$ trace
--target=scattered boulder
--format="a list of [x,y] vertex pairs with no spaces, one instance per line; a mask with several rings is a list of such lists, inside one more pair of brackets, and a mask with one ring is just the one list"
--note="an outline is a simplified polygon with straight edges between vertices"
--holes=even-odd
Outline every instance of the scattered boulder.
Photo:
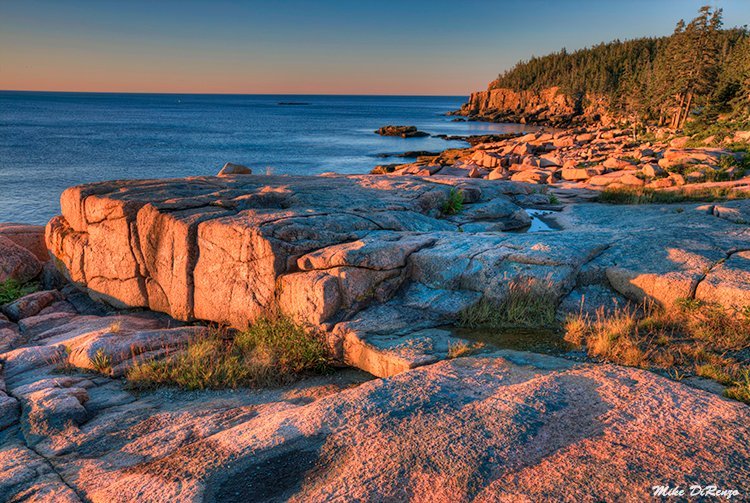
[[661,167],[657,164],[649,163],[642,166],[641,171],[645,177],[654,178],[666,176],[667,172]]
[[247,175],[252,174],[252,170],[244,165],[236,164],[227,161],[219,172],[217,176],[238,175]]
[[3,306],[2,310],[11,320],[16,322],[22,319],[39,314],[44,309],[57,301],[62,300],[62,296],[58,290],[49,290],[47,291],[40,291],[32,293]]
[[416,126],[401,126],[387,125],[376,130],[375,133],[384,136],[399,136],[403,138],[422,137],[429,136],[428,133],[418,130]]
[[30,281],[38,276],[42,270],[42,265],[38,258],[30,251],[14,242],[6,237],[0,235],[0,283],[11,279],[23,283]]
[[0,223],[0,235],[33,253],[39,261],[44,262],[49,260],[50,256],[45,243],[45,233],[44,226],[12,223]]
[[550,178],[550,174],[548,171],[540,170],[525,170],[523,171],[519,171],[513,174],[510,179],[514,181],[539,184],[546,184]]

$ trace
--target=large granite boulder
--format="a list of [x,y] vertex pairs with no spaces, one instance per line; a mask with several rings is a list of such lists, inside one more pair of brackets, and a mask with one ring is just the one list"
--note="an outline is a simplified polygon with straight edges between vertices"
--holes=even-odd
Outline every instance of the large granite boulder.
[[[491,184],[478,179],[471,184],[429,183],[409,177],[390,179],[375,177],[286,177],[252,176],[175,180],[108,182],[66,189],[61,198],[63,215],[52,220],[47,227],[47,243],[68,278],[87,289],[90,295],[118,307],[143,307],[166,312],[181,320],[202,319],[243,327],[276,302],[280,276],[306,269],[298,260],[311,252],[357,242],[376,232],[424,233],[459,230],[457,224],[440,217],[441,208],[453,189],[462,191],[467,205],[503,199],[503,213],[477,214],[476,219],[489,218],[516,228],[525,213],[511,201],[513,195],[529,191],[518,184]],[[385,246],[380,255],[406,247],[399,254],[413,246],[407,238]],[[352,264],[362,270],[368,269],[368,264]],[[430,239],[419,238],[417,242],[429,243]]]

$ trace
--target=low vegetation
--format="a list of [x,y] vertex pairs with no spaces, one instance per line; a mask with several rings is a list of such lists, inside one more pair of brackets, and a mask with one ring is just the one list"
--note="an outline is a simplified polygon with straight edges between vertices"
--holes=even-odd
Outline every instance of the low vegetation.
[[557,304],[557,300],[551,288],[551,281],[538,281],[529,280],[511,282],[502,301],[496,302],[485,298],[462,312],[459,321],[460,326],[470,328],[537,327],[548,327],[554,325]]
[[462,340],[450,344],[448,349],[447,358],[452,359],[472,355],[484,348],[484,344],[480,342],[471,342]]
[[38,290],[38,284],[34,283],[23,284],[13,279],[9,279],[0,283],[0,305],[8,303]]
[[628,187],[607,187],[598,194],[598,202],[613,204],[666,204],[688,202],[707,202],[733,200],[750,198],[750,192],[737,190],[731,187],[701,187],[695,188],[683,187],[677,190],[657,190],[648,188]]
[[215,328],[208,329],[203,336],[190,341],[186,349],[164,359],[136,363],[126,375],[130,386],[136,389],[150,389],[163,386],[176,386],[190,390],[272,386],[292,382],[305,374],[325,372],[328,368],[329,359],[323,341],[317,336],[285,317],[269,316],[256,321],[249,329],[232,335],[226,331]]
[[730,309],[686,298],[676,307],[666,310],[648,302],[638,307],[621,308],[608,315],[601,311],[594,317],[581,314],[567,318],[564,327],[566,341],[584,347],[591,357],[624,365],[660,370],[679,378],[689,375],[695,375],[712,379],[728,386],[726,396],[750,403],[750,362],[746,353],[750,347],[750,317],[747,312]]
[[454,215],[459,213],[463,208],[464,197],[462,191],[452,188],[447,199],[443,203],[441,209],[442,215]]

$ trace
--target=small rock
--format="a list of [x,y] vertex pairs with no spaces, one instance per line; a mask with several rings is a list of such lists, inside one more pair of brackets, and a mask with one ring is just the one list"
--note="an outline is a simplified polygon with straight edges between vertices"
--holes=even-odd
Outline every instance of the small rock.
[[2,307],[2,311],[12,320],[16,322],[21,319],[36,315],[45,308],[53,303],[62,299],[60,292],[56,290],[49,290],[36,292],[25,296],[10,303]]
[[468,176],[470,178],[481,178],[485,175],[477,167],[474,167],[469,171]]
[[15,243],[31,252],[42,262],[48,261],[50,256],[45,243],[45,230],[44,226],[38,225],[33,225],[9,223],[0,223],[0,236],[7,238]]
[[506,177],[506,171],[502,168],[497,168],[495,169],[489,173],[487,178],[490,180],[494,180],[503,179]]
[[216,176],[221,176],[242,174],[247,175],[252,174],[252,170],[245,166],[238,164],[227,162],[219,172]]
[[550,176],[548,172],[541,170],[532,169],[530,170],[519,171],[513,174],[510,179],[513,181],[517,181],[521,182],[543,184],[547,182]]
[[654,178],[666,175],[666,171],[657,164],[651,163],[643,165],[641,171],[644,175],[650,178]]
[[16,280],[21,283],[25,283],[35,278],[42,271],[42,264],[32,252],[14,242],[6,237],[0,236],[0,282],[4,282],[10,279]]
[[677,137],[670,141],[669,146],[675,148],[684,148],[690,139],[689,137]]

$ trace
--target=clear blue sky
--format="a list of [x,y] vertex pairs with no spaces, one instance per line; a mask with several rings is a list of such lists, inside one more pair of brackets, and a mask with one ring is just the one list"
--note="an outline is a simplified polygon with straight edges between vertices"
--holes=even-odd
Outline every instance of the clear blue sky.
[[[563,48],[574,49],[604,41],[670,33],[679,18],[691,19],[706,0],[577,0],[480,1],[476,0],[283,1],[112,0],[0,0],[0,89],[173,92],[415,94],[441,94],[464,95],[481,88],[516,61]],[[726,26],[750,24],[750,0],[710,1],[711,5],[724,8]]]

